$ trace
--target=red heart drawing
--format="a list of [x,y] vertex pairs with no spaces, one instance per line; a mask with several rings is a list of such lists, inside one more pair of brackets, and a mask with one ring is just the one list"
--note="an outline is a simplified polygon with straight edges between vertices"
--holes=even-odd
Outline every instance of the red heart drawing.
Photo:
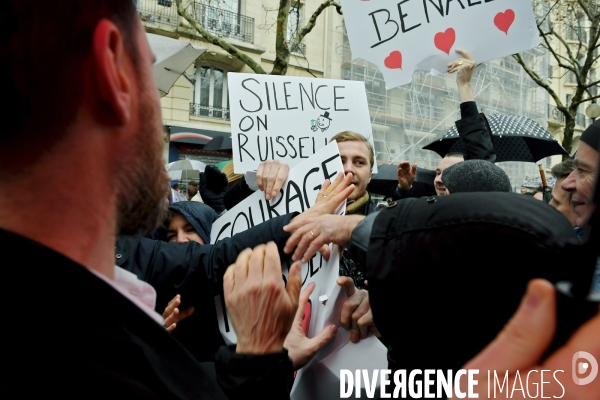
[[512,9],[508,9],[504,12],[501,12],[496,15],[494,19],[494,23],[498,29],[508,34],[508,30],[514,21],[515,17],[515,13]]
[[389,55],[389,56],[385,58],[384,63],[385,66],[390,69],[398,69],[396,68],[402,69],[402,55],[400,51],[392,51]]
[[456,36],[455,32],[453,28],[449,28],[444,32],[440,32],[435,35],[434,39],[434,43],[437,48],[449,55],[450,50],[455,42]]

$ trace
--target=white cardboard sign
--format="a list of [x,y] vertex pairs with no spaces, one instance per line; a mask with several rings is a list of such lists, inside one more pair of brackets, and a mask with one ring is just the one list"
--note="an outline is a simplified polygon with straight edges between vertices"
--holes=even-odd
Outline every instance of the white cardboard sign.
[[[349,332],[340,326],[341,307],[346,297],[342,288],[337,285],[336,280],[339,274],[339,253],[337,246],[333,246],[330,259],[326,262],[318,252],[309,262],[302,265],[303,287],[314,280],[316,286],[310,298],[311,305],[310,322],[307,337],[315,337],[326,325],[334,324],[339,327],[336,337],[319,352],[310,363],[298,372],[291,394],[292,400],[308,400],[327,399],[339,397],[340,369],[383,369],[387,367],[386,349],[376,337],[369,337],[356,344],[349,342]],[[308,159],[291,169],[281,192],[277,197],[269,201],[265,199],[264,192],[258,191],[216,220],[211,231],[211,244],[222,238],[228,237],[276,216],[296,211],[302,212],[314,204],[318,191],[325,179],[333,179],[344,171],[336,142],[330,143]],[[236,343],[237,339],[234,332],[221,296],[216,296],[215,302],[220,330],[227,344]],[[282,265],[285,280],[291,264]],[[345,211],[345,203],[335,212],[342,215]]]
[[388,89],[411,82],[413,71],[418,70],[429,72],[433,75],[444,73],[449,63],[461,57],[454,50],[459,48],[469,52],[478,63],[528,50],[539,45],[540,41],[531,2],[526,0],[342,0],[345,22],[353,58],[365,59],[377,65],[382,73]]
[[[292,167],[307,159],[327,144],[330,138],[339,133],[348,130],[362,134],[374,146],[369,112],[364,83],[355,81],[281,76],[254,74],[228,73],[228,82],[234,166],[235,173],[244,173],[249,170],[256,170],[261,162],[270,159],[278,159],[285,162]],[[377,173],[375,164],[373,173]]]
[[[302,212],[312,206],[323,182],[327,179],[334,180],[339,173],[343,173],[343,168],[336,143],[331,143],[307,160],[291,169],[280,193],[277,197],[267,201],[263,192],[259,190],[228,211],[214,222],[211,231],[211,243],[246,230],[269,219],[292,212]],[[319,330],[315,331],[317,319],[321,318],[319,311],[322,307],[317,307],[320,303],[318,299],[320,295],[328,295],[328,287],[335,284],[339,268],[339,253],[334,246],[329,261],[324,260],[318,252],[309,262],[302,265],[303,286],[313,281],[317,283],[315,290],[311,296],[311,302],[315,311],[311,315],[310,333],[317,334]],[[218,298],[217,307],[217,312],[220,330],[228,344],[235,343],[237,340],[222,301]],[[291,263],[282,265],[285,280]],[[334,276],[331,282],[322,282],[320,279],[329,277]],[[345,211],[345,202],[337,212],[342,215]],[[333,275],[324,271],[333,271]]]

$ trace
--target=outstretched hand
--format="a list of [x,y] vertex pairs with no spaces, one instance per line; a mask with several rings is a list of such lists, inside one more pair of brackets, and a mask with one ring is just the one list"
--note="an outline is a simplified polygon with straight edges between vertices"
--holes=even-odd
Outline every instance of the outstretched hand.
[[302,285],[302,281],[299,263],[293,263],[289,270],[287,285],[282,281],[282,270],[278,249],[274,242],[270,242],[266,245],[259,245],[252,250],[246,249],[240,253],[235,263],[228,268],[224,276],[223,282],[225,302],[238,340],[236,352],[242,354],[262,354],[278,352],[282,351],[285,339],[289,332],[298,308],[300,290]]
[[285,340],[284,346],[288,351],[288,355],[293,363],[294,369],[298,370],[307,364],[316,354],[323,347],[334,337],[337,332],[337,327],[334,325],[325,326],[320,333],[313,338],[308,338],[302,328],[302,323],[305,316],[305,307],[308,302],[310,296],[314,290],[316,285],[314,282],[310,282],[301,294],[298,309],[291,329]]
[[378,338],[381,336],[374,323],[367,290],[357,289],[355,286],[352,278],[345,276],[340,276],[336,282],[339,286],[342,286],[348,298],[343,302],[340,320],[341,324],[345,329],[350,330],[350,340],[355,343],[359,342],[362,339],[366,338],[368,332],[372,333]]
[[195,311],[195,307],[191,306],[180,312],[179,308],[178,308],[181,303],[181,296],[178,294],[169,302],[162,315],[164,319],[164,325],[165,329],[169,332],[173,332],[179,322],[188,317]]
[[411,166],[409,161],[402,161],[398,166],[397,174],[398,180],[398,185],[399,189],[403,191],[407,191],[411,189],[416,176],[417,165],[416,163]]
[[[540,364],[540,362],[552,340],[556,329],[556,293],[551,283],[542,279],[535,279],[529,282],[526,293],[517,311],[495,340],[464,366],[463,369],[479,369],[478,384],[475,388],[480,397],[487,398],[488,384],[493,392],[494,373],[490,374],[491,382],[487,381],[487,371],[494,371],[502,380],[508,371],[508,379],[507,388],[523,387],[513,392],[512,398],[522,398],[526,392],[536,397],[541,388],[541,370],[545,371],[543,390],[543,397],[569,399],[600,399],[600,376],[587,385],[577,385],[572,378],[578,372],[572,370],[576,366],[572,359],[576,352],[583,351],[590,353],[596,360],[600,360],[600,341],[598,337],[600,330],[600,312],[577,330],[565,345],[551,354]],[[461,391],[465,392],[466,387],[462,387]]]

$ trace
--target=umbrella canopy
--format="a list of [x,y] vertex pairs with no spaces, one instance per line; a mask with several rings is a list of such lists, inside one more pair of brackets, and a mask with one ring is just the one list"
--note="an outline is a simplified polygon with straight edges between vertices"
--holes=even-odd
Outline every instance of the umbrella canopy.
[[[388,195],[395,186],[398,185],[398,179],[397,174],[398,164],[379,164],[377,173],[373,174],[372,178],[367,187],[368,192],[384,195]],[[433,186],[433,182],[435,178],[435,171],[418,167],[416,172],[415,181],[425,183]]]
[[187,42],[174,39],[158,35],[146,33],[152,51],[156,58],[156,61],[153,66],[153,75],[160,93],[161,97],[166,95],[175,82],[184,72],[206,49],[197,49]]
[[231,137],[217,136],[208,142],[203,148],[203,150],[216,151],[228,151],[228,152],[232,151],[232,141]]
[[[486,116],[492,135],[492,141],[497,157],[495,162],[510,161],[517,161],[534,162],[552,155],[568,155],[567,151],[544,128],[534,121],[526,117],[497,114]],[[450,152],[464,152],[457,129],[454,125],[442,137],[427,145],[423,149],[432,150],[443,157]]]
[[164,167],[172,180],[181,180],[183,175],[187,180],[191,178],[198,179],[199,177],[199,172],[204,171],[206,164],[202,162],[194,160],[185,160],[181,160],[169,163]]

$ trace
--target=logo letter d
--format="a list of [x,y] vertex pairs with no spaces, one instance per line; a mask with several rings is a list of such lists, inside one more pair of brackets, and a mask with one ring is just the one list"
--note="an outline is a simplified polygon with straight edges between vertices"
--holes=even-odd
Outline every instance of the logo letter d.
[[[596,359],[590,353],[583,351],[579,351],[574,354],[572,360],[572,377],[575,384],[580,385],[586,385],[592,382],[596,377],[598,373],[598,363]],[[586,371],[590,366],[591,368],[590,374],[587,377],[582,379],[577,377],[577,373],[582,374]],[[584,358],[588,363],[580,363],[577,366],[577,359]]]

